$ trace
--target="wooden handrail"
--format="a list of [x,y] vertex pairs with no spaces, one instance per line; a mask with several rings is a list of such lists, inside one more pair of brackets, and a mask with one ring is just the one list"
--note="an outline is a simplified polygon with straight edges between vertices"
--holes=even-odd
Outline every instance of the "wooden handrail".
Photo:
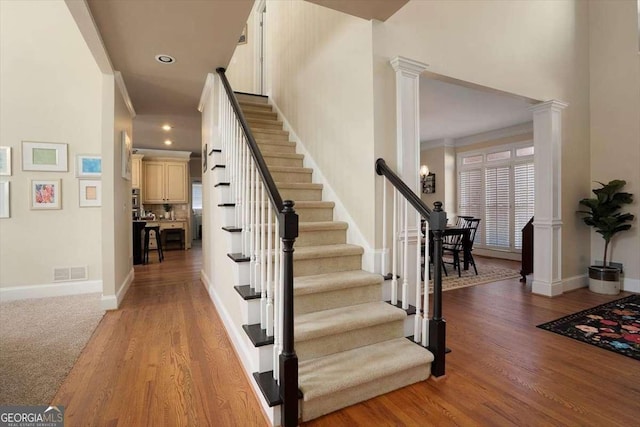
[[393,170],[388,167],[384,159],[378,158],[375,164],[376,171],[378,175],[385,176],[392,184],[425,219],[430,219],[431,213],[432,211],[427,206],[404,182],[400,177],[393,172]]

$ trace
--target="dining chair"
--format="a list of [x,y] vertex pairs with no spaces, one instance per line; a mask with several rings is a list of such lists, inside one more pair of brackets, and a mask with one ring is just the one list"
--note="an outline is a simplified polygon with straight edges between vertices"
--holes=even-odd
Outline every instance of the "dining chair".
[[[459,278],[461,275],[461,266],[460,253],[464,253],[464,238],[462,234],[450,236],[453,239],[451,239],[450,243],[443,245],[443,253],[451,255],[451,259],[450,261],[443,259],[443,263],[453,265],[454,269],[457,269]],[[458,217],[459,224],[460,228],[469,229],[469,245],[468,249],[469,263],[473,266],[475,274],[478,275],[477,268],[472,253],[473,245],[480,221],[480,218],[466,217]]]

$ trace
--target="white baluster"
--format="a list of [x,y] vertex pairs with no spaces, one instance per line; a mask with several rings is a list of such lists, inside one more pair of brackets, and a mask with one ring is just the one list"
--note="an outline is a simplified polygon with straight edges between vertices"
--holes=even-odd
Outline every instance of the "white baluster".
[[260,204],[259,199],[260,185],[260,177],[256,167],[254,164],[253,174],[254,178],[252,186],[254,194],[253,200],[252,211],[253,218],[252,222],[254,231],[253,236],[253,253],[252,257],[254,261],[253,263],[252,274],[254,278],[254,282],[257,289],[261,289],[259,274],[260,267],[259,252],[259,239],[260,235],[259,216],[259,208]]
[[267,262],[266,255],[266,244],[265,207],[266,201],[264,183],[261,183],[261,195],[260,199],[261,203],[260,212],[260,226],[261,230],[260,249],[260,272],[261,294],[261,328],[266,330],[266,316],[267,294],[266,263]]
[[272,223],[273,221],[272,204],[268,201],[268,210],[267,217],[268,221],[267,238],[267,260],[266,267],[267,289],[267,298],[266,321],[266,332],[267,336],[273,336],[273,331],[273,275],[272,277],[274,260],[272,257],[273,255],[272,247],[273,243],[273,228]]
[[409,306],[408,301],[408,289],[409,285],[408,280],[408,261],[409,257],[408,234],[408,201],[404,198],[403,217],[404,240],[403,259],[403,271],[402,294],[402,308],[406,310]]
[[250,214],[250,208],[251,204],[250,195],[250,190],[252,185],[251,180],[251,166],[252,158],[245,138],[245,147],[246,157],[244,169],[245,171],[245,189],[244,212],[243,239],[246,251],[245,254],[247,257],[251,257],[250,238],[251,229]]
[[278,302],[281,297],[280,286],[281,286],[280,275],[280,249],[279,226],[279,217],[277,212],[275,212],[275,228],[274,267],[274,290],[273,294],[274,304],[274,329],[273,333],[274,337],[273,354],[273,371],[274,379],[278,379],[279,363],[278,357],[279,355],[278,350],[280,343],[279,331],[280,325],[278,321],[279,315],[279,306]]
[[392,222],[393,230],[392,253],[392,278],[391,287],[392,285],[391,294],[391,304],[397,304],[398,298],[397,262],[398,254],[397,250],[398,230],[397,225],[398,208],[397,204],[398,194],[397,190],[394,187],[393,210],[393,217]]
[[382,181],[383,183],[382,216],[382,250],[381,269],[380,274],[386,277],[387,273],[387,259],[388,255],[387,238],[387,200],[387,181],[384,177]]
[[250,241],[250,288],[255,291],[256,285],[256,277],[255,273],[256,257],[256,247],[255,243],[257,232],[255,216],[256,200],[256,186],[255,182],[256,178],[256,171],[253,159],[250,160],[250,201],[249,205],[250,211],[250,216],[249,220],[250,224],[250,233],[249,237]]
[[241,189],[240,175],[241,177],[240,169],[242,153],[241,148],[241,132],[240,127],[236,117],[235,136],[235,145],[236,149],[235,152],[235,178],[232,184],[234,189],[236,206],[235,209],[235,224],[237,228],[241,226]]
[[[282,352],[283,344],[283,329],[284,291],[284,273],[283,262],[282,243],[280,238],[278,236],[278,253],[277,251],[278,259],[278,278],[277,282],[278,290],[278,295],[276,299],[277,310],[276,311],[276,321],[277,329],[274,344],[274,374],[277,381],[279,384],[279,356]],[[278,230],[280,229],[278,225]]]
[[[424,297],[423,304],[422,334],[422,345],[426,348],[429,344],[428,326],[429,318],[429,294],[430,270],[429,266],[430,242],[429,220],[425,221],[425,267],[423,297]],[[434,262],[438,262],[435,259]]]
[[[416,314],[414,318],[414,341],[417,343],[421,341],[422,313],[421,314],[422,291],[421,274],[422,270],[421,265],[421,241],[420,222],[421,216],[417,211],[416,213],[416,224],[418,224],[416,251],[416,299],[415,297],[416,305]],[[425,263],[426,261],[426,253],[425,255]]]

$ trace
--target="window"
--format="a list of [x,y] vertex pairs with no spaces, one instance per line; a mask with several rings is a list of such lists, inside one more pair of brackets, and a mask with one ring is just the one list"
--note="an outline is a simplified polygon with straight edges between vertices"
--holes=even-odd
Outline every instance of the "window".
[[202,208],[202,183],[198,182],[194,182],[193,184],[192,182],[192,209],[195,210],[201,210]]
[[499,148],[494,147],[485,150],[458,155],[458,215],[466,215],[481,218],[480,228],[475,243],[479,247],[509,251],[520,251],[522,247],[521,230],[534,214],[534,179],[533,146],[530,142],[526,144],[516,144]]

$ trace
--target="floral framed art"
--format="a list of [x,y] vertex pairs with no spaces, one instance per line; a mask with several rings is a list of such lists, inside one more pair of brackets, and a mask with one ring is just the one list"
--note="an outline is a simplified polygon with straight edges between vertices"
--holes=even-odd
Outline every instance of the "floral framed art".
[[33,210],[48,210],[61,209],[62,206],[61,179],[55,180],[31,180],[31,199],[30,208]]
[[76,156],[76,177],[81,178],[91,178],[100,177],[102,169],[101,156],[99,155],[94,155],[82,154]]
[[22,169],[25,171],[49,171],[64,172],[68,171],[67,148],[69,144],[63,143],[51,143],[22,141]]
[[0,175],[7,176],[12,176],[11,165],[11,147],[3,146],[0,149]]
[[79,199],[80,207],[100,207],[102,198],[102,182],[99,180],[79,180]]

